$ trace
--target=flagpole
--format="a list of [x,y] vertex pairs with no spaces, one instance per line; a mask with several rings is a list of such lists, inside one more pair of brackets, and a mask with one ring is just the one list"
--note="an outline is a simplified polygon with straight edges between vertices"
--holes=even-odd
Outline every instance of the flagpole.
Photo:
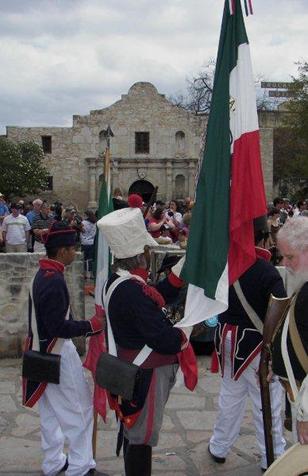
[[[104,177],[105,183],[107,187],[107,201],[110,197],[110,186],[111,182],[110,165],[110,158],[111,160],[110,151],[110,138],[114,136],[112,131],[110,125],[108,125],[107,129],[103,132],[106,139],[106,147],[104,161]],[[93,425],[92,442],[92,446],[93,458],[96,459],[97,441],[98,415],[97,411],[94,407],[93,412]],[[96,286],[99,284],[96,278]],[[108,202],[108,207],[110,205]],[[97,271],[97,264],[96,269]]]

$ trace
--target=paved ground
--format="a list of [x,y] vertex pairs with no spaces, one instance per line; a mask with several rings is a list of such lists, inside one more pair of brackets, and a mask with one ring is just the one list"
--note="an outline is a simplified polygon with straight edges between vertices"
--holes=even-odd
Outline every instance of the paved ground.
[[[260,476],[261,472],[258,467],[258,452],[254,435],[250,406],[248,405],[241,429],[241,433],[225,464],[219,465],[211,461],[207,448],[216,415],[220,379],[219,375],[209,373],[210,360],[206,355],[198,358],[200,371],[198,387],[193,394],[180,385],[176,386],[173,390],[166,409],[163,427],[158,447],[153,451],[153,476],[208,476],[212,475],[225,476]],[[27,475],[39,476],[41,459],[39,421],[37,410],[23,408],[21,404],[20,369],[20,359],[8,359],[0,361],[0,475],[15,476]],[[123,459],[115,457],[116,421],[111,413],[106,424],[99,420],[97,458],[97,469],[104,471],[113,476],[123,475]],[[286,432],[286,437],[290,442],[290,433]]]
[[[215,419],[219,386],[219,375],[209,373],[209,357],[198,357],[200,369],[198,386],[194,394],[188,391],[181,385],[174,389],[168,403],[159,445],[153,452],[153,475],[201,476],[210,475],[228,476],[261,475],[258,466],[258,456],[249,404],[241,429],[241,434],[227,459],[225,465],[218,465],[211,460],[207,452],[207,446]],[[37,410],[23,408],[21,404],[20,373],[20,360],[9,359],[0,361],[1,368],[0,373],[0,474],[14,476],[28,475],[35,476],[40,475],[40,463],[41,459],[39,421]],[[99,422],[97,458],[97,467],[114,476],[124,474],[122,457],[116,458],[115,451],[116,421],[111,413],[106,424]],[[286,438],[291,439],[288,432]]]

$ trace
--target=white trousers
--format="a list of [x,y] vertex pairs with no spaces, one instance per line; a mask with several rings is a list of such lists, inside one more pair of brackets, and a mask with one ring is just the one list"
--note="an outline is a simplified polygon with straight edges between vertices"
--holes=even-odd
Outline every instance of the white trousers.
[[93,458],[92,449],[93,411],[90,389],[85,378],[81,362],[73,342],[69,339],[64,341],[61,353],[60,384],[48,384],[46,389],[39,401],[39,406],[41,429],[41,444],[44,455],[42,468],[44,475],[53,476],[57,474],[65,464],[66,457],[63,451],[64,442],[68,442],[68,457],[69,465],[65,476],[83,476],[92,468],[96,466]]
[[[259,355],[255,358],[235,382],[231,377],[231,361],[230,357],[231,345],[231,340],[228,335],[225,342],[225,360],[224,377],[222,378],[218,404],[219,408],[213,434],[210,440],[210,449],[211,453],[219,457],[226,457],[231,447],[239,436],[240,428],[245,413],[246,401],[248,396],[250,397],[253,405],[253,415],[257,441],[261,455],[261,460],[260,464],[262,468],[267,468],[263,423],[262,407],[260,389],[258,385],[256,375],[259,365]],[[275,458],[284,452],[286,442],[283,436],[283,428],[281,414],[283,390],[277,378],[270,386],[271,405],[272,417],[272,430]]]

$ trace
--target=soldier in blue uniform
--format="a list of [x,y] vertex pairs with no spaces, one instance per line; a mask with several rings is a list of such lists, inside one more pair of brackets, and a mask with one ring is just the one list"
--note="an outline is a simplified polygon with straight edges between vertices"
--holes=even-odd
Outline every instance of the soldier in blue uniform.
[[[269,262],[271,255],[266,249],[256,247],[257,261],[229,289],[229,309],[220,315],[215,337],[215,345],[219,360],[222,374],[222,380],[218,404],[219,408],[215,425],[208,449],[215,462],[224,463],[229,450],[238,437],[245,410],[248,395],[253,403],[253,414],[257,440],[261,455],[261,468],[265,469],[267,465],[264,437],[262,408],[260,391],[257,374],[262,344],[262,329],[258,328],[264,320],[269,300],[271,294],[277,297],[285,297],[286,293],[280,275],[273,265]],[[273,423],[272,427],[275,457],[284,453],[285,443],[283,436],[281,416],[282,391],[277,378],[270,385]],[[255,237],[256,243],[262,242],[267,231],[265,219],[255,221]],[[253,322],[251,318],[252,313],[257,315],[257,322]]]
[[[174,383],[181,356],[189,343],[184,331],[174,327],[166,317],[165,304],[175,299],[184,283],[179,277],[182,262],[176,264],[167,278],[158,283],[156,287],[149,286],[147,282],[149,261],[145,249],[146,245],[157,246],[153,238],[147,233],[141,211],[137,208],[128,208],[113,212],[100,219],[97,226],[103,233],[115,258],[112,275],[107,282],[103,301],[111,327],[108,333],[109,352],[128,362],[134,362],[137,356],[140,365],[145,371],[144,380],[139,392],[133,401],[124,400],[116,396],[110,396],[109,401],[124,426],[125,443],[124,448],[125,470],[126,476],[151,476],[152,447],[157,445],[163,418],[164,409],[171,389]],[[115,342],[115,349],[111,349],[111,337],[111,332]],[[114,287],[113,292],[108,292]]]
[[[23,384],[23,404],[28,407],[32,407],[38,401],[39,407],[41,430],[41,443],[44,456],[42,466],[43,473],[47,476],[54,476],[65,470],[65,476],[101,475],[95,469],[96,464],[93,458],[92,447],[93,411],[91,394],[83,370],[81,362],[71,338],[81,336],[89,336],[102,331],[103,323],[100,318],[95,317],[87,321],[74,321],[70,308],[69,294],[64,276],[65,267],[73,262],[75,255],[76,233],[72,228],[66,226],[62,223],[54,222],[45,239],[47,257],[42,258],[39,263],[39,269],[31,284],[29,306],[29,335],[27,341],[26,349],[40,350],[61,355],[60,374],[60,384],[31,382],[24,379]],[[65,439],[68,444],[68,457],[64,454],[63,450]]]

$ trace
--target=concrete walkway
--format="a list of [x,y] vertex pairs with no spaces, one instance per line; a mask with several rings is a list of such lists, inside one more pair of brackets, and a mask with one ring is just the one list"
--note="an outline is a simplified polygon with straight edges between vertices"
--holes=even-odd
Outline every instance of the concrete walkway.
[[[229,455],[224,465],[219,465],[211,461],[207,448],[216,415],[220,378],[218,374],[211,374],[209,370],[210,358],[202,356],[198,358],[200,371],[198,386],[194,393],[189,392],[181,385],[174,388],[167,406],[159,444],[153,453],[153,475],[176,476],[203,476],[207,475],[232,476],[256,476],[261,474],[258,465],[258,456],[251,413],[249,404],[241,429],[241,434]],[[20,371],[21,360],[9,359],[0,361],[0,475],[19,476],[24,475],[39,476],[41,458],[39,420],[37,409],[27,409],[21,406]],[[97,458],[97,468],[113,476],[124,474],[122,457],[116,458],[115,453],[116,430],[117,424],[111,412],[106,425],[99,420]],[[290,441],[290,433],[286,432],[286,437]]]

